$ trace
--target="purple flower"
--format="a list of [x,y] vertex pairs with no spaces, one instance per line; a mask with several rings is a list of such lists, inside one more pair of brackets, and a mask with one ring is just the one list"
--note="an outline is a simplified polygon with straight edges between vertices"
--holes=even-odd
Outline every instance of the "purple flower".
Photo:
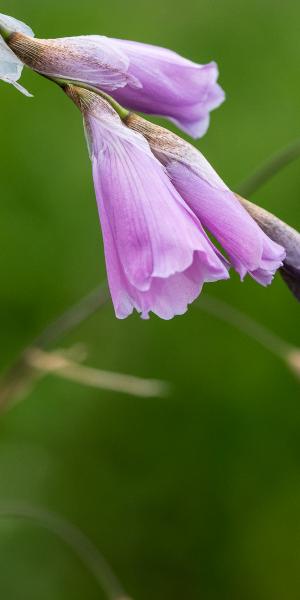
[[31,68],[45,75],[90,85],[100,90],[108,92],[127,108],[167,117],[182,129],[194,137],[202,137],[208,128],[210,111],[219,106],[224,100],[224,92],[217,83],[218,73],[217,65],[213,62],[205,65],[197,64],[167,49],[142,43],[113,39],[102,36],[84,36],[46,40],[40,40],[21,33],[12,33],[7,42],[10,48],[21,61]]
[[224,183],[201,153],[195,148],[168,130],[154,125],[135,115],[129,115],[126,122],[129,127],[145,136],[149,143],[152,151],[165,167],[173,185],[202,224],[220,243],[227,253],[233,266],[243,279],[247,272],[257,281],[263,285],[270,284],[277,269],[282,266],[285,255],[284,248],[270,239],[262,230],[242,206],[236,197]]
[[187,206],[173,186],[160,163],[152,154],[148,144],[144,138],[126,127],[106,100],[88,91],[68,85],[66,92],[80,108],[83,113],[92,162],[93,174],[103,236],[109,285],[117,317],[124,318],[131,314],[134,308],[146,319],[151,311],[165,320],[184,313],[189,305],[200,293],[203,283],[228,278],[228,272],[224,260],[207,237],[197,218]]
[[116,45],[129,57],[129,73],[136,77],[143,85],[139,88],[127,87],[119,89],[114,95],[118,101],[131,109],[154,115],[166,116],[180,128],[195,138],[203,136],[208,129],[210,111],[218,107],[225,99],[224,92],[217,83],[218,75],[218,69],[216,63],[212,62],[205,65],[200,65],[184,58],[172,51],[155,46],[124,40],[115,40]]

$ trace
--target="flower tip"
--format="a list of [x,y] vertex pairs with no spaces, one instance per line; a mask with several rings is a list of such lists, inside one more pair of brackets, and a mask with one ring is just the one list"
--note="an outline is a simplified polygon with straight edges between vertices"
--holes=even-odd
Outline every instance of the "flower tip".
[[25,96],[29,98],[33,98],[34,96],[29,91],[17,82],[12,82],[13,86],[21,93]]

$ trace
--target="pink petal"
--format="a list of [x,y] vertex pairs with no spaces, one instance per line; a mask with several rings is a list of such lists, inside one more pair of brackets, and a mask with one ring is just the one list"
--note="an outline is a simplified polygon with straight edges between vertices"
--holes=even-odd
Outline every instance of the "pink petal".
[[[96,114],[93,108],[93,114],[86,115],[86,127],[90,142],[95,186],[103,232],[109,282],[117,316],[126,317],[135,307],[145,318],[151,310],[163,318],[170,318],[176,314],[182,314],[190,303],[199,295],[204,282],[228,278],[227,270],[204,233],[199,222],[172,186],[163,168],[152,154],[145,140],[125,127],[114,113],[109,114],[107,109]],[[99,105],[104,102],[99,99]]]

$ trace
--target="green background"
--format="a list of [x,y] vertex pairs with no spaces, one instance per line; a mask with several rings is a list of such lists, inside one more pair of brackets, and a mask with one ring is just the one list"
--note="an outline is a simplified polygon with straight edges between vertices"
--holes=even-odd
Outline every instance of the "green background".
[[[107,557],[129,594],[136,600],[228,599],[233,600],[297,600],[300,593],[300,438],[299,383],[279,359],[227,324],[205,314],[194,305],[186,315],[166,323],[154,317],[147,323],[134,316],[122,322],[116,320],[110,304],[62,341],[65,348],[81,340],[89,346],[89,365],[173,382],[173,393],[165,399],[143,399],[93,390],[50,377],[40,382],[31,395],[0,420],[0,505],[21,502],[53,510],[79,526]],[[171,48],[200,63],[215,59],[220,66],[220,81],[227,94],[227,102],[213,114],[210,130],[197,144],[230,186],[235,187],[265,158],[300,135],[299,21],[300,5],[296,0],[200,0],[111,1],[87,0],[3,0],[0,10],[28,23],[40,38],[96,33],[160,44]],[[27,70],[21,81],[35,96],[28,100],[7,85],[0,84],[1,111],[0,296],[1,366],[5,368],[49,321],[105,278],[105,268],[89,161],[79,113],[58,88]],[[6,600],[95,600],[103,595],[85,568],[56,538],[28,522],[1,519],[0,524],[0,597]],[[206,286],[205,291],[244,311],[293,344],[299,345],[299,307],[278,277],[269,289],[264,289],[249,278],[241,285],[234,274],[230,281]],[[300,163],[293,163],[256,194],[253,198],[299,229]]]

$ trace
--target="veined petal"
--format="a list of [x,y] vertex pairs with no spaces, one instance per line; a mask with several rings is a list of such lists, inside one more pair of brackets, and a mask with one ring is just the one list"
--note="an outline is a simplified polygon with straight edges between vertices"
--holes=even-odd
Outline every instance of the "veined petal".
[[261,284],[266,285],[270,283],[277,269],[281,267],[285,256],[284,248],[269,238],[256,223],[221,179],[200,152],[183,140],[165,129],[149,123],[139,117],[130,115],[127,119],[128,126],[146,136],[152,150],[165,167],[174,186],[205,228],[212,233],[226,251],[234,267],[243,279],[247,272]]
[[195,251],[191,266],[183,272],[174,274],[166,278],[152,277],[150,288],[146,291],[142,291],[133,286],[126,278],[117,249],[114,236],[104,200],[103,195],[97,195],[100,217],[102,228],[107,269],[109,284],[116,315],[120,319],[126,318],[135,310],[140,313],[143,319],[149,318],[149,313],[152,312],[163,319],[169,320],[175,316],[184,314],[189,306],[200,294],[204,282],[211,282],[229,278],[228,272],[214,254],[212,250],[206,255]]
[[[45,44],[49,44],[57,53],[55,62],[51,67],[51,74],[81,81],[93,85],[102,89],[112,91],[127,85],[140,87],[140,84],[135,77],[128,73],[129,64],[129,60],[125,53],[120,49],[106,36],[84,36],[64,38],[44,41]],[[53,68],[57,70],[53,74]],[[54,60],[54,51],[52,55]]]
[[119,317],[125,317],[135,308],[146,318],[151,310],[163,318],[170,318],[176,314],[182,314],[199,293],[204,282],[228,278],[228,271],[204,232],[198,220],[173,187],[164,169],[151,152],[148,144],[143,137],[127,129],[107,102],[94,94],[81,90],[79,94],[86,96],[77,102],[83,111],[87,133],[90,144],[94,180],[103,234],[109,281],[116,312]]
[[138,80],[132,75],[128,73],[129,59],[110,39],[103,36],[84,36],[44,40],[40,39],[32,39],[28,36],[16,35],[10,38],[9,43],[10,47],[27,66],[41,73],[49,76],[81,82],[110,92],[124,86],[137,87],[141,86]]
[[111,127],[106,131],[106,124],[101,127],[97,118],[89,117],[87,127],[94,142],[92,160],[96,189],[106,201],[106,211],[114,233],[115,241],[124,271],[130,283],[141,291],[150,289],[152,277],[167,278],[188,268],[193,263],[193,253],[197,250],[206,253],[210,247],[204,235],[200,233],[201,227],[184,203],[144,141],[131,133],[125,137],[126,129],[120,124],[120,133]]
[[284,249],[269,238],[243,208],[230,190],[217,189],[201,178],[184,164],[177,163],[171,163],[167,169],[173,183],[203,224],[216,238],[228,254],[233,265],[243,279],[247,272],[261,284],[266,285],[271,282],[276,271],[282,264],[285,257]]
[[142,83],[142,89],[131,89],[127,87],[117,92],[115,96],[120,103],[131,109],[167,117],[179,127],[194,137],[202,137],[208,128],[210,111],[218,107],[225,99],[224,92],[217,83],[218,75],[218,69],[216,63],[212,62],[206,65],[197,64],[168,49],[146,44],[124,40],[114,40],[118,47],[124,51],[130,60],[129,72]]

